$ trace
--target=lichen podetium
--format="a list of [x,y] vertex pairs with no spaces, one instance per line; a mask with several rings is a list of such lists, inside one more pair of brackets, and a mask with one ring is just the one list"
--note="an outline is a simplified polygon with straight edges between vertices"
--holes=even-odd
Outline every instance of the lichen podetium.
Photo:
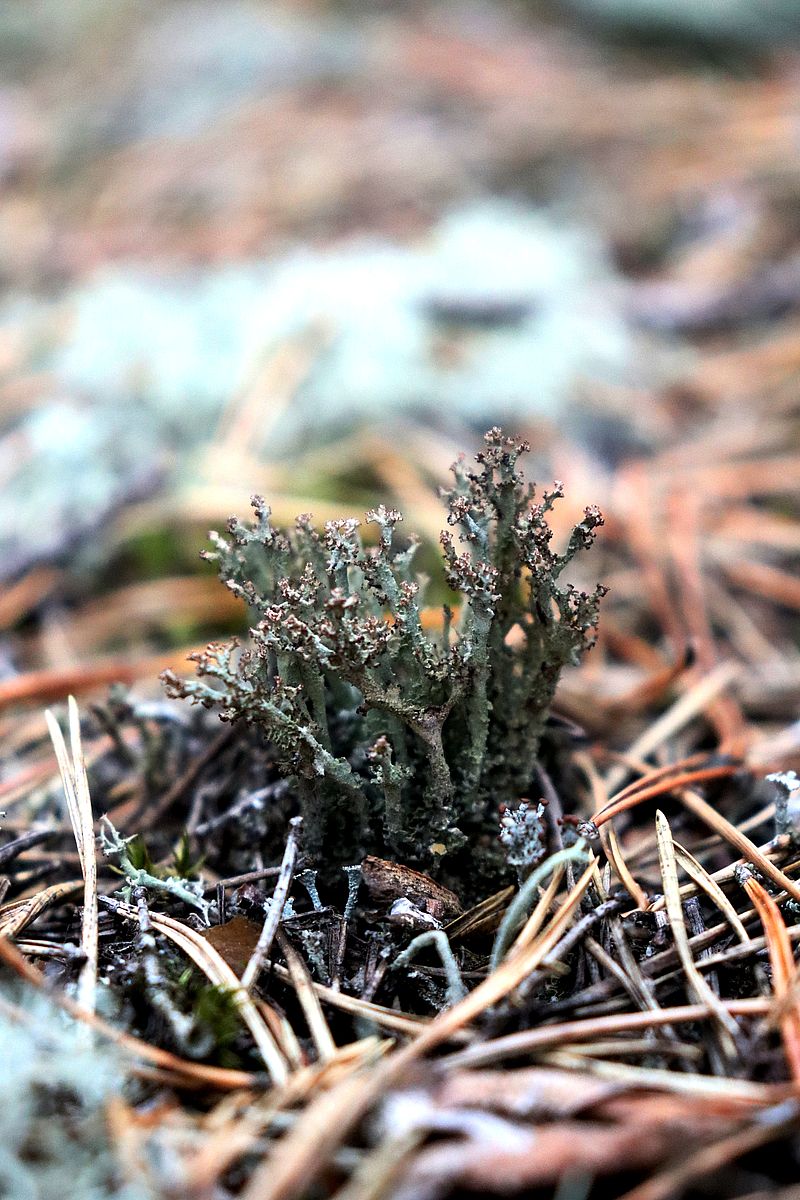
[[357,519],[331,521],[319,533],[304,515],[286,532],[274,529],[264,500],[253,498],[254,522],[229,521],[227,538],[214,534],[211,558],[226,586],[250,606],[256,617],[246,645],[214,643],[194,656],[198,678],[187,681],[165,672],[168,693],[219,709],[223,720],[243,719],[261,727],[272,746],[278,769],[294,781],[303,815],[307,855],[327,863],[350,861],[358,853],[390,854],[429,870],[470,853],[474,871],[501,873],[502,847],[497,837],[500,804],[515,806],[530,790],[545,725],[562,667],[576,663],[594,639],[602,586],[587,594],[560,579],[577,552],[590,546],[603,519],[596,507],[587,508],[562,553],[553,551],[547,515],[563,492],[559,483],[538,498],[516,467],[527,445],[491,429],[473,468],[462,458],[453,466],[454,486],[444,493],[448,527],[441,536],[445,578],[458,600],[432,632],[421,616],[422,583],[414,571],[415,538],[397,546],[401,513],[381,507],[366,514],[366,523],[377,527],[376,545],[364,545]]

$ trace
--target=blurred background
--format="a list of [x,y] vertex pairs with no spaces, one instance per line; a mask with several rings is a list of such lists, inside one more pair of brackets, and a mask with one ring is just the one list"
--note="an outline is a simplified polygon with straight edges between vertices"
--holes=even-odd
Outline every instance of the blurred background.
[[[531,439],[536,478],[565,480],[564,526],[590,502],[607,512],[603,548],[586,569],[612,586],[602,640],[584,683],[609,702],[695,647],[701,672],[725,656],[746,664],[741,705],[770,716],[800,698],[797,644],[800,325],[800,12],[795,0],[565,0],[349,3],[194,0],[3,0],[0,12],[0,706],[155,674],[203,637],[241,627],[244,616],[196,556],[208,532],[263,492],[281,522],[308,510],[321,520],[389,499],[405,511],[408,525],[435,539],[441,516],[435,493],[457,451],[476,449],[484,428],[496,422]],[[716,713],[720,735],[735,734],[742,717],[734,704]]]

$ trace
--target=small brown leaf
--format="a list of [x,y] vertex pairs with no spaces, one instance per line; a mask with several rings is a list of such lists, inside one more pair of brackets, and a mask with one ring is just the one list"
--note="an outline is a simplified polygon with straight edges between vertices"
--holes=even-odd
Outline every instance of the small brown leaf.
[[236,915],[226,923],[201,931],[201,936],[208,940],[222,958],[240,979],[245,969],[260,936],[261,926],[240,915]]

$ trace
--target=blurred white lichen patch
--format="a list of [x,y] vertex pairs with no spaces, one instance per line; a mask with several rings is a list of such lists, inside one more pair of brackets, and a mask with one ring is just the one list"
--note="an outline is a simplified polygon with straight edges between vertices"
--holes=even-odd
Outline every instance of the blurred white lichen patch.
[[106,268],[54,307],[17,303],[7,319],[9,330],[21,322],[49,381],[50,395],[6,430],[6,465],[16,502],[0,508],[0,544],[7,562],[54,552],[69,531],[73,539],[164,467],[187,468],[189,452],[211,441],[224,408],[280,347],[303,337],[313,343],[308,365],[278,419],[267,392],[253,452],[274,460],[353,428],[430,417],[441,426],[499,421],[569,423],[582,398],[597,388],[639,387],[658,378],[657,358],[625,318],[625,290],[599,234],[553,213],[497,202],[487,202],[445,216],[426,236],[410,242],[358,238],[327,249],[294,249],[275,261],[158,274],[131,267]]
[[195,435],[236,388],[244,385],[259,359],[286,340],[320,329],[320,351],[279,427],[270,431],[273,452],[291,450],[300,438],[321,436],[392,412],[427,412],[480,422],[541,414],[557,418],[579,389],[601,381],[621,383],[645,373],[622,309],[622,295],[601,240],[591,231],[540,213],[494,203],[449,215],[424,239],[410,245],[363,238],[327,251],[299,250],[273,264],[209,271],[179,279],[116,272],[101,275],[75,298],[72,334],[54,359],[58,375],[74,394],[149,405],[157,410],[159,423]]
[[0,1060],[4,1066],[0,1075],[0,1194],[18,1200],[61,1200],[67,1194],[74,1200],[146,1200],[152,1193],[141,1184],[124,1180],[110,1143],[106,1120],[106,1105],[111,1098],[120,1094],[123,1084],[123,1065],[106,1044],[94,1048],[85,1031],[41,1001],[34,1001],[13,991],[0,996]]

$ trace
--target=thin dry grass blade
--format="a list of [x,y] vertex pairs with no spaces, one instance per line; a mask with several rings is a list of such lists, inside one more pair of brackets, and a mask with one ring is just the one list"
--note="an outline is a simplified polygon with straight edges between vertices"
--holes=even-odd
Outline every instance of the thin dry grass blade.
[[314,990],[309,972],[303,960],[285,936],[278,930],[276,935],[282,952],[286,960],[289,972],[299,1000],[320,1061],[325,1063],[336,1056],[337,1048],[322,1010],[318,996]]
[[687,849],[673,839],[674,848],[677,861],[686,873],[709,897],[722,913],[736,933],[742,943],[750,942],[750,938],[740,918],[732,904],[719,886],[711,876]]
[[42,912],[84,886],[83,880],[54,884],[30,897],[13,901],[0,908],[0,937],[15,937]]
[[471,993],[456,1005],[444,1011],[429,1024],[407,1051],[413,1051],[414,1058],[438,1046],[455,1032],[514,990],[532,971],[538,967],[558,942],[571,921],[594,875],[595,862],[593,857],[585,871],[561,905],[550,923],[534,942],[513,953]]
[[726,1057],[731,1060],[736,1056],[735,1037],[738,1031],[737,1026],[699,971],[694,963],[687,933],[680,894],[675,851],[669,822],[660,810],[656,815],[656,825],[659,855],[667,912],[672,930],[674,942],[690,988],[699,1002],[705,1003],[716,1018],[721,1049]]
[[78,978],[78,1001],[88,1011],[94,1013],[97,981],[99,916],[97,893],[97,873],[94,832],[94,821],[81,739],[79,714],[75,698],[70,695],[68,704],[71,756],[68,751],[60,727],[51,711],[47,710],[45,715],[57,759],[79,856],[84,883],[84,898],[82,922],[81,945],[85,961]]
[[618,914],[611,914],[608,919],[610,932],[619,960],[618,968],[623,974],[625,978],[623,985],[637,1005],[643,1010],[657,1010],[660,1006],[654,994],[652,982],[646,980],[632,950],[622,922]]
[[654,1009],[656,1006],[655,1002],[641,985],[641,972],[638,980],[629,977],[623,966],[619,963],[598,943],[592,937],[587,937],[584,944],[589,952],[609,975],[613,976],[636,1004],[643,1010]]
[[[710,874],[709,878],[717,885],[736,880],[737,875],[743,865],[747,865],[745,860],[741,858]],[[772,842],[758,848],[765,856],[771,860],[783,855],[785,849]],[[701,888],[694,882],[681,884],[681,896],[685,898],[696,895]],[[652,901],[649,907],[649,911],[653,912],[664,908],[663,896]],[[704,844],[697,848],[707,849],[709,845],[713,846],[722,840],[715,835]],[[800,860],[785,865],[784,873],[800,868]],[[743,829],[747,822],[743,822],[736,828]],[[741,920],[744,920],[744,914],[738,914]]]

